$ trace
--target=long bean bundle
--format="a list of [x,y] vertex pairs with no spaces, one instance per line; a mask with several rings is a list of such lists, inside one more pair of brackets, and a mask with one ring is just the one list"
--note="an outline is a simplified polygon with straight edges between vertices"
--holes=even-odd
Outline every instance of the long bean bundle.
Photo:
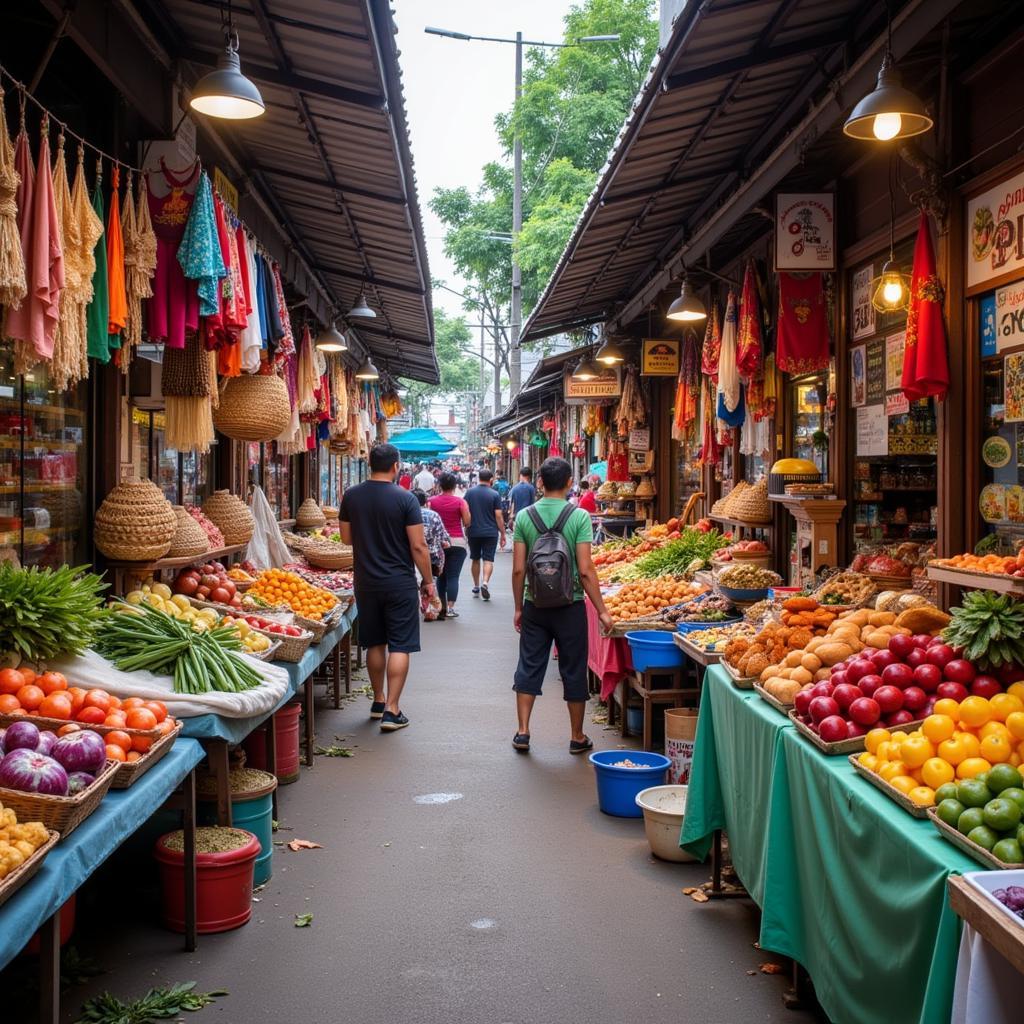
[[190,623],[176,619],[149,605],[139,605],[121,613],[112,615],[105,621],[94,646],[99,653],[113,662],[119,670],[127,672],[147,670],[156,674],[173,676],[175,693],[198,694],[212,691],[241,692],[262,684],[264,678],[238,652],[244,647],[235,627],[225,626],[199,632],[193,629]]

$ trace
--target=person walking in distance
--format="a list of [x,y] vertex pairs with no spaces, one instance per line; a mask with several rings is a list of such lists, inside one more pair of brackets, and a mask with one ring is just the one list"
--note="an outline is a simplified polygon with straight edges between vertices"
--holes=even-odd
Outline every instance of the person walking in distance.
[[509,504],[513,529],[516,515],[534,503],[537,499],[537,493],[532,481],[533,474],[530,467],[522,467],[519,481],[511,490],[509,496]]
[[[413,495],[394,484],[400,469],[400,452],[391,444],[377,444],[369,454],[370,479],[345,491],[339,510],[340,530],[343,542],[353,547],[356,604],[358,608],[360,643],[367,651],[367,667],[373,692],[370,717],[381,721],[382,731],[393,731],[406,727],[410,720],[401,712],[400,701],[409,670],[410,654],[420,651],[420,590],[430,599],[434,594],[432,571],[419,503]],[[417,586],[416,569],[422,580]]]
[[519,660],[514,679],[518,725],[512,744],[518,751],[530,750],[530,719],[535,700],[541,693],[553,643],[558,647],[558,664],[570,720],[570,754],[580,754],[594,746],[582,727],[589,694],[587,672],[588,632],[584,594],[593,602],[603,627],[609,630],[614,623],[603,602],[591,552],[593,533],[590,515],[566,501],[572,474],[570,463],[560,458],[547,458],[539,470],[546,496],[515,517],[513,565],[514,626],[520,635]]
[[440,619],[459,617],[455,607],[459,592],[459,579],[468,551],[466,531],[471,521],[469,508],[465,500],[456,495],[457,477],[451,471],[441,474],[440,482],[441,494],[430,499],[429,504],[431,509],[438,513],[450,538],[450,545],[446,551],[444,570],[437,580],[438,593],[442,604]]
[[506,545],[505,525],[499,496],[491,484],[494,474],[488,469],[480,469],[479,474],[479,483],[467,491],[465,497],[471,518],[468,530],[469,552],[473,582],[473,597],[481,596],[487,602],[490,598],[489,587],[497,545],[504,549]]
[[596,498],[588,480],[584,476],[579,483],[579,490],[578,507],[586,511],[591,515],[597,515],[597,509]]
[[430,495],[434,489],[435,481],[432,471],[423,463],[419,469],[413,480],[413,484],[414,488],[422,490],[425,494]]

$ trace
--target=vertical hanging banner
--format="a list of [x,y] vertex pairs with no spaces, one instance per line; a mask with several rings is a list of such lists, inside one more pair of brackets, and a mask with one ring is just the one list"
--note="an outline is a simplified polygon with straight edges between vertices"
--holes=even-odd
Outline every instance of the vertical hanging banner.
[[871,300],[874,264],[869,264],[854,272],[852,279],[851,311],[852,337],[855,341],[875,334],[876,325],[875,310]]
[[777,270],[830,271],[836,269],[834,193],[806,193],[802,194],[776,193],[775,266]]

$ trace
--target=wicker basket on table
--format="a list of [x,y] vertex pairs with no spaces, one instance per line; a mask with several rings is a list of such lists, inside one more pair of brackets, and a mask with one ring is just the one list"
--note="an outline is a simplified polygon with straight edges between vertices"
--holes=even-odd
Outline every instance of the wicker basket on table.
[[36,793],[27,793],[0,787],[0,803],[14,811],[19,821],[39,821],[65,838],[94,811],[110,788],[120,766],[120,761],[109,760],[91,785],[73,796],[55,796]]
[[296,527],[300,529],[318,529],[326,526],[326,517],[320,507],[313,498],[307,498],[299,508],[296,514]]
[[183,724],[179,721],[174,729],[158,739],[143,756],[133,762],[120,764],[114,778],[111,788],[116,790],[128,788],[167,754],[179,735]]
[[[268,660],[291,663],[299,663],[314,639],[312,631],[306,629],[301,636],[290,636],[270,632],[258,627],[251,627],[252,630],[265,636],[273,642]],[[301,625],[296,621],[295,625]]]
[[196,520],[190,515],[183,506],[172,506],[177,518],[177,528],[166,557],[175,558],[203,555],[209,548],[209,542],[206,533]]
[[303,549],[303,554],[310,566],[326,570],[339,571],[351,569],[354,563],[354,558],[352,548],[344,545],[325,545],[309,544]]
[[282,378],[274,374],[266,375],[243,374],[228,379],[219,394],[219,405],[213,412],[213,421],[219,432],[232,439],[251,442],[264,442],[274,440],[287,429],[291,420],[291,408],[287,386]]
[[143,562],[163,558],[170,548],[178,527],[178,520],[173,508],[156,485],[148,480],[120,483],[109,493],[95,514],[94,537],[96,546],[104,555],[113,560]]
[[250,510],[241,499],[226,490],[218,490],[203,504],[203,512],[223,534],[226,546],[246,544],[251,540],[254,528],[254,521]]
[[8,873],[0,883],[0,907],[34,876],[41,867],[44,859],[60,838],[59,834],[51,828],[47,841],[39,847],[20,865]]

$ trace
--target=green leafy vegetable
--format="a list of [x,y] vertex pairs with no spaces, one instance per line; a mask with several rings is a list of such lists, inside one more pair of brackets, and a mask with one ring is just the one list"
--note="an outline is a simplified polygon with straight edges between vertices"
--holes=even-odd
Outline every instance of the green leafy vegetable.
[[679,575],[693,572],[705,566],[714,552],[730,543],[716,530],[705,532],[687,528],[678,539],[670,541],[634,562],[633,569],[637,578],[653,578],[664,575]]
[[150,1024],[155,1021],[177,1017],[183,1012],[195,1012],[210,1004],[217,998],[228,995],[226,991],[220,990],[204,993],[194,992],[196,982],[185,982],[162,988],[151,989],[146,996],[131,1003],[125,1003],[108,992],[87,1001],[82,1007],[82,1016],[76,1024]]
[[309,927],[313,919],[313,914],[311,913],[296,914],[294,924],[296,928],[300,928]]
[[1007,595],[997,594],[984,590],[968,592],[963,598],[961,606],[951,609],[951,621],[942,634],[944,640],[952,646],[963,649],[963,657],[975,664],[984,671],[1009,664],[1024,664],[1024,604]]

